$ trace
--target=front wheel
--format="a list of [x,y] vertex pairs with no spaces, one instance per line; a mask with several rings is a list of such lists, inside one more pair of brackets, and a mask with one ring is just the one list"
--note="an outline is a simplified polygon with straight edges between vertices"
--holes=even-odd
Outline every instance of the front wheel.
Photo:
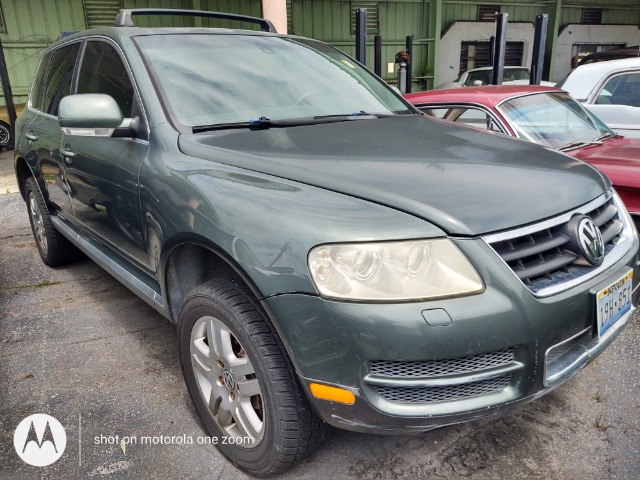
[[301,458],[322,441],[328,426],[313,413],[300,385],[282,344],[261,306],[246,286],[229,279],[214,279],[197,287],[188,294],[182,305],[179,318],[179,338],[183,371],[190,395],[208,434],[216,439],[219,450],[238,467],[256,476],[267,476],[283,472],[295,461]]

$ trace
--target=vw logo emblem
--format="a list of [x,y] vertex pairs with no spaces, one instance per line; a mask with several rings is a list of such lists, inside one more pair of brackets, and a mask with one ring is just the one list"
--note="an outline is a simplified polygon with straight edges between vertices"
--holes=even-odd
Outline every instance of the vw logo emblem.
[[234,376],[233,375],[229,370],[225,370],[223,373],[223,378],[225,386],[231,391],[235,389],[236,385]]
[[578,245],[585,259],[592,265],[597,266],[603,263],[604,257],[604,242],[600,230],[590,217],[583,217],[578,224],[577,233]]

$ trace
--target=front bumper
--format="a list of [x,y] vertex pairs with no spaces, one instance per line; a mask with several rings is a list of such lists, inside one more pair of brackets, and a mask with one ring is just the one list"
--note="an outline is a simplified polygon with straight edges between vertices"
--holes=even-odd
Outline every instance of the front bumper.
[[[265,303],[288,350],[302,384],[317,413],[332,426],[355,431],[394,434],[417,432],[498,414],[513,406],[538,398],[560,385],[584,367],[613,341],[632,317],[640,294],[637,243],[610,269],[584,283],[551,297],[535,298],[522,283],[514,281],[513,272],[496,264],[496,254],[481,240],[461,240],[458,245],[477,267],[487,289],[480,295],[426,302],[386,304],[335,302],[313,296],[292,294],[268,298]],[[634,269],[633,308],[599,339],[595,333],[595,292],[630,268]],[[353,391],[356,399],[352,406],[314,398],[308,390],[312,381]],[[568,345],[558,357],[557,345]],[[547,355],[553,354],[553,366]]]

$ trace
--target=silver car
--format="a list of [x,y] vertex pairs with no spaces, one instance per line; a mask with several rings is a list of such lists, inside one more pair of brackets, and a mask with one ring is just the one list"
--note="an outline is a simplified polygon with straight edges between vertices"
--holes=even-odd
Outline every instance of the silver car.
[[557,85],[585,106],[617,133],[629,137],[640,138],[640,57],[588,64],[578,67],[570,75]]

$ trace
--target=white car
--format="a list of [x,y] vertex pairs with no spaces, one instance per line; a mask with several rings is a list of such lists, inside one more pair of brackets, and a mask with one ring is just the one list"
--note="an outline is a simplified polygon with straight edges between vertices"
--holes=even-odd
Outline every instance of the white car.
[[[488,85],[492,84],[492,75],[493,67],[481,67],[468,70],[461,74],[459,78],[452,82],[448,82],[435,87],[437,89],[463,87],[464,86],[475,86]],[[502,84],[528,85],[530,80],[530,70],[524,66],[505,66],[504,68]],[[553,86],[556,84],[552,82],[541,81],[541,85],[548,86]]]
[[557,86],[563,89],[580,102],[617,133],[629,137],[640,138],[640,58],[630,58],[589,64],[578,67],[561,82]]

